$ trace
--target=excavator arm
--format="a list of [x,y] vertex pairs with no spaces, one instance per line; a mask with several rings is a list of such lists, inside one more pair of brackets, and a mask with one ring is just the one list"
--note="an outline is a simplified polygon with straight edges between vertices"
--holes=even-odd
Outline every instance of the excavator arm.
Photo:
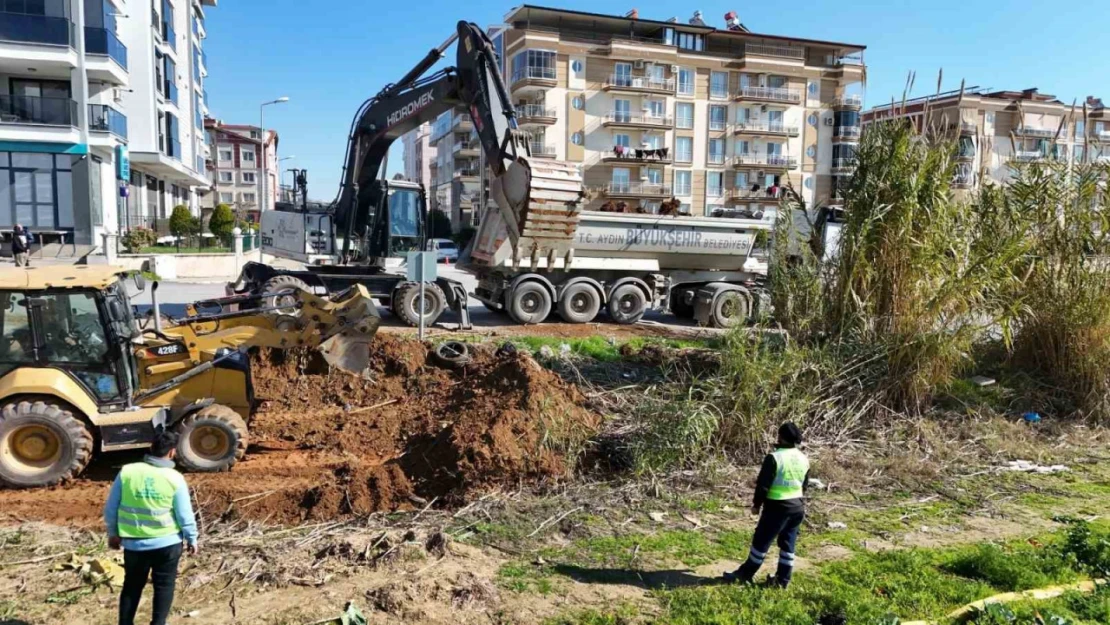
[[[578,204],[583,196],[581,174],[574,165],[532,157],[527,136],[518,129],[513,105],[502,78],[492,42],[476,24],[462,21],[457,24],[457,33],[432,51],[405,76],[363,104],[352,123],[341,186],[332,210],[343,241],[342,261],[347,263],[372,253],[352,247],[358,244],[367,249],[377,212],[384,205],[381,186],[377,181],[390,146],[397,138],[446,111],[462,107],[470,114],[491,174],[491,189],[505,233],[511,241],[515,258],[567,255],[577,226]],[[457,40],[456,65],[421,79]]]

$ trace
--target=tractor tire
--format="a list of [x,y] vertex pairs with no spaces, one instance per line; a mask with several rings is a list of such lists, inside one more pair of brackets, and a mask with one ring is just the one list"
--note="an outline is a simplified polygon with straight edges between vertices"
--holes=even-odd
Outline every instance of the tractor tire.
[[[294,276],[288,275],[278,275],[265,282],[262,289],[262,293],[271,293],[295,289],[311,293],[313,292],[310,286],[302,280]],[[277,307],[284,307],[276,312],[287,315],[296,315],[300,312],[294,305],[296,299],[289,295],[279,296],[266,297],[262,305],[268,308]]]
[[177,448],[177,462],[185,469],[192,472],[224,472],[230,470],[246,453],[249,437],[247,426],[242,417],[228,406],[213,404],[187,416],[175,427],[180,437]]
[[425,283],[425,301],[421,307],[420,298],[420,282],[404,282],[395,289],[391,302],[393,312],[408,325],[415,327],[419,325],[421,316],[423,312],[425,327],[429,327],[435,323],[446,308],[446,297],[441,288],[435,283]]
[[84,470],[92,457],[94,442],[92,433],[83,421],[76,417],[69,407],[50,398],[28,398],[9,403],[0,408],[0,483],[12,487],[35,487],[51,485],[74,478]]
[[597,316],[601,306],[601,296],[597,289],[588,283],[577,283],[565,288],[558,302],[558,313],[563,320],[569,323],[589,323]]
[[612,291],[608,304],[608,311],[611,319],[615,322],[622,325],[629,325],[637,322],[645,315],[647,308],[647,299],[645,293],[636,284],[623,284]]
[[725,291],[717,296],[710,314],[710,322],[714,327],[723,328],[732,328],[746,323],[750,313],[750,306],[748,300],[743,293],[736,291]]
[[518,323],[526,325],[539,323],[543,321],[549,316],[552,306],[552,299],[550,293],[544,285],[535,281],[528,281],[520,284],[513,289],[509,295],[507,308],[511,318]]

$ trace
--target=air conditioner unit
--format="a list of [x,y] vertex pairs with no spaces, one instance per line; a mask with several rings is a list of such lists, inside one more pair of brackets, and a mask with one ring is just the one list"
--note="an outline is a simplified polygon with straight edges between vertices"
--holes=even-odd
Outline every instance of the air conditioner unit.
[[758,178],[763,178],[766,176],[766,172],[763,170],[758,170],[756,173]]
[[112,93],[113,91],[113,97],[114,101],[118,102],[122,102],[124,96],[125,90],[121,88],[113,88]]
[[643,69],[645,65],[645,61],[641,59],[642,60],[635,60],[633,64],[634,68],[639,69]]
[[831,117],[826,117],[824,120],[824,125],[826,126],[830,126],[830,127],[834,125],[834,119]]
[[676,74],[680,71],[678,70],[680,69],[678,65],[671,65],[671,70],[672,74]]

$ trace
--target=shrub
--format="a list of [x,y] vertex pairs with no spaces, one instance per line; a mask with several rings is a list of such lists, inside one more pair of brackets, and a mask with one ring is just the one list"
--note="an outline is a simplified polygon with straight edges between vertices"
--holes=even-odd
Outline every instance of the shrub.
[[177,239],[177,246],[180,247],[182,238],[197,234],[201,231],[200,221],[197,217],[193,216],[188,207],[184,205],[176,205],[173,210],[170,219],[169,227],[170,231]]
[[430,238],[451,238],[452,234],[452,227],[450,218],[442,210],[434,209],[428,213],[428,222],[429,226],[428,230]]
[[132,228],[121,237],[121,241],[129,253],[138,253],[143,249],[154,245],[157,240],[157,236],[155,232],[149,228],[139,227]]
[[224,242],[228,241],[235,226],[235,217],[231,209],[228,205],[222,203],[217,205],[212,214],[209,221],[209,231],[214,235]]
[[468,226],[464,226],[460,231],[452,236],[453,241],[454,240],[460,251],[466,248],[477,232],[475,228]]

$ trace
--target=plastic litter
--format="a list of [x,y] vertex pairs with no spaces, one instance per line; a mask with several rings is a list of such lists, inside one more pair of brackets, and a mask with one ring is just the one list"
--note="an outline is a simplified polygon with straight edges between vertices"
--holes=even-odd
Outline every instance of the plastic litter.
[[1041,416],[1036,412],[1027,412],[1022,415],[1023,420],[1027,423],[1039,423],[1041,420]]
[[1069,471],[1070,469],[1064,465],[1052,465],[1048,466],[1035,463],[1025,460],[1016,460],[1007,462],[1001,469],[1006,471],[1025,472],[1029,472],[1041,474],[1049,474]]
[[836,521],[832,521],[827,524],[828,529],[836,530],[847,529],[847,524],[843,522]]

